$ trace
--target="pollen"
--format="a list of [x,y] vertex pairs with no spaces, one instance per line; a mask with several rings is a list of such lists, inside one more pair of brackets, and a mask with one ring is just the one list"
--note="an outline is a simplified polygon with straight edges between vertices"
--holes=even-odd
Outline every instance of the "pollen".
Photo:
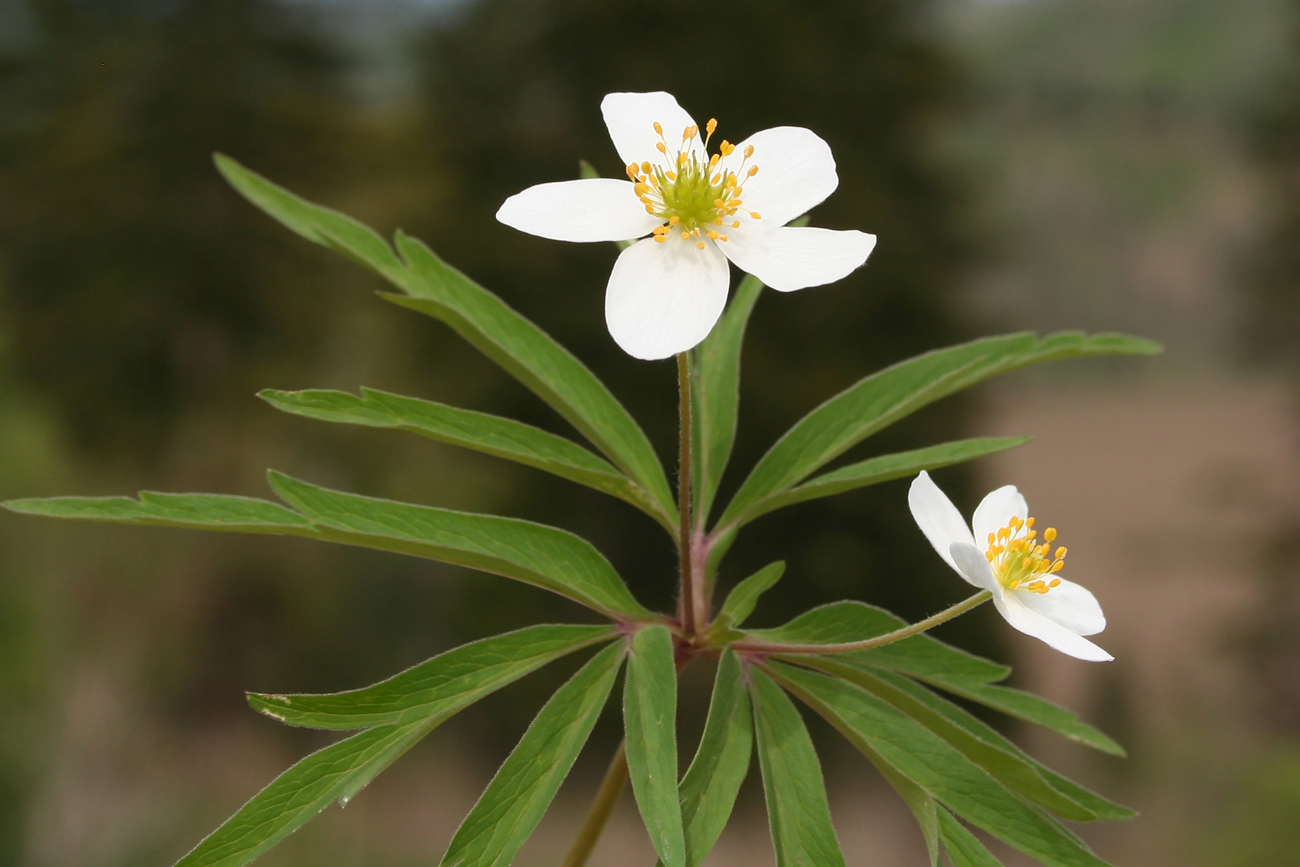
[[[723,139],[716,153],[707,156],[708,145],[718,126],[717,119],[709,119],[704,128],[705,133],[702,143],[698,124],[683,127],[680,143],[673,146],[664,136],[662,123],[655,121],[652,125],[658,140],[654,145],[659,155],[655,160],[629,164],[626,168],[634,193],[649,213],[663,220],[663,232],[655,230],[655,241],[665,243],[678,231],[684,241],[694,239],[698,248],[707,246],[704,239],[717,243],[725,243],[729,237],[713,228],[730,224],[730,228],[740,228],[741,222],[734,219],[742,202],[745,182],[757,173],[758,167],[749,161],[756,151],[753,145],[745,146],[739,165],[721,162],[735,152],[736,146]],[[747,212],[754,219],[759,219],[757,212]]]
[[1057,537],[1057,529],[1048,526],[1043,532],[1043,544],[1034,544],[1039,533],[1032,529],[1036,520],[1031,517],[1024,520],[1013,516],[1004,527],[988,534],[985,556],[999,582],[1009,590],[1046,594],[1061,584],[1061,579],[1052,577],[1063,568],[1067,548],[1059,547],[1052,553],[1052,543]]

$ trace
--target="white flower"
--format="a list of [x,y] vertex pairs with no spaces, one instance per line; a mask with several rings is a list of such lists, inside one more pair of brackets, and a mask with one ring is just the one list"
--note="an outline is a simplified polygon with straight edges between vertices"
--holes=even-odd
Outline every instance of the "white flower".
[[1046,528],[1040,544],[1024,498],[1014,486],[1004,486],[989,493],[976,508],[969,529],[951,500],[935,485],[926,472],[921,472],[909,488],[909,505],[918,526],[943,559],[968,582],[990,592],[997,609],[1013,628],[1040,639],[1063,653],[1089,661],[1108,661],[1114,657],[1082,636],[1096,634],[1105,628],[1106,620],[1094,595],[1080,585],[1055,576],[1063,568],[1066,548],[1050,549],[1057,536],[1054,528]]
[[661,359],[690,349],[706,337],[725,307],[729,282],[728,260],[783,293],[839,280],[864,263],[875,244],[875,236],[860,232],[784,226],[823,200],[839,185],[834,162],[828,144],[808,129],[784,126],[761,131],[735,146],[724,140],[711,158],[706,150],[718,123],[710,119],[701,137],[700,128],[669,93],[609,93],[601,103],[605,122],[630,180],[590,179],[540,184],[508,198],[496,214],[501,223],[549,239],[579,242],[641,240],[620,253],[607,284],[605,308],[608,330],[621,348],[638,359]]

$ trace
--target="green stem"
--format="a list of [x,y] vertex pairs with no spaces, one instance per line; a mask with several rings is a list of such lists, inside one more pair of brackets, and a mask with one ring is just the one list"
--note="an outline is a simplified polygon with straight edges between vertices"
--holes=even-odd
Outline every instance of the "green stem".
[[697,621],[698,596],[701,588],[697,587],[692,564],[691,497],[692,466],[691,443],[692,438],[691,389],[688,354],[684,352],[677,355],[679,390],[680,454],[679,471],[679,508],[680,524],[678,541],[680,557],[679,569],[681,617],[685,634],[688,639],[693,639],[704,624]]
[[928,618],[886,634],[858,641],[833,644],[784,644],[777,642],[751,641],[739,641],[730,645],[739,652],[788,655],[803,654],[817,655],[843,653],[883,646],[921,633],[974,608],[991,598],[990,591],[982,591]]
[[629,780],[629,771],[626,759],[625,743],[620,743],[586,817],[563,862],[561,867],[583,867],[593,851]]

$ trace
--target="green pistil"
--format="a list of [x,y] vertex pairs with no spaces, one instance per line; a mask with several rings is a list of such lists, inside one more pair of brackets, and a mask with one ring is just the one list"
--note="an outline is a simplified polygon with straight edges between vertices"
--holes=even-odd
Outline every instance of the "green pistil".
[[687,232],[700,228],[713,226],[720,215],[715,202],[719,200],[725,201],[725,177],[720,177],[718,183],[711,185],[706,166],[701,166],[696,160],[691,160],[676,173],[675,179],[670,180],[662,170],[656,170],[663,202],[663,210],[656,215],[671,223],[671,217],[677,217],[678,221],[674,227]]

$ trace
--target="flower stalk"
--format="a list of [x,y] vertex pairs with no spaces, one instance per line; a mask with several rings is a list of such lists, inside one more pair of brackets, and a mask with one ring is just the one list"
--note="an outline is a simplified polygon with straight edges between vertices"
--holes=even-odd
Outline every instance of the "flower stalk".
[[759,653],[769,655],[819,655],[844,653],[884,646],[922,633],[974,608],[993,597],[990,591],[982,591],[930,617],[888,633],[859,641],[830,644],[785,644],[777,642],[749,641],[737,641],[730,646],[738,652]]
[[586,817],[562,863],[562,867],[583,867],[591,855],[629,780],[629,769],[626,757],[625,742],[621,742],[613,757]]

